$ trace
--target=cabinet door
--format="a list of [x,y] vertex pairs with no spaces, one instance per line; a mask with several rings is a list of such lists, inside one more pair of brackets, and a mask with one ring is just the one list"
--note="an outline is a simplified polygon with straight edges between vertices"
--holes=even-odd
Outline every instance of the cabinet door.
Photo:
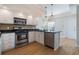
[[27,25],[32,25],[32,19],[27,19]]
[[54,48],[56,49],[60,47],[60,33],[55,33],[55,37],[54,44]]
[[1,20],[0,18],[0,23],[12,24],[13,24],[13,20],[11,19],[7,19]]
[[35,42],[35,32],[29,32],[29,43],[33,42],[34,40]]
[[44,45],[44,32],[39,32],[38,38],[39,38],[38,42]]
[[15,34],[13,33],[5,33],[7,34],[2,34],[2,51],[5,51],[10,49],[15,48]]
[[5,23],[12,24],[14,23],[13,19],[8,19],[8,21],[7,19]]
[[0,39],[0,56],[1,54],[1,37]]
[[36,25],[36,20],[32,19],[27,19],[27,25]]
[[[0,23],[8,23],[13,24],[13,15],[10,11],[6,10],[0,9]],[[7,12],[7,13],[6,14],[6,12]]]
[[39,36],[38,32],[35,32],[35,39],[36,37],[35,41],[39,42]]
[[36,33],[35,38],[36,36],[36,41],[44,45],[44,32],[36,32],[35,35]]

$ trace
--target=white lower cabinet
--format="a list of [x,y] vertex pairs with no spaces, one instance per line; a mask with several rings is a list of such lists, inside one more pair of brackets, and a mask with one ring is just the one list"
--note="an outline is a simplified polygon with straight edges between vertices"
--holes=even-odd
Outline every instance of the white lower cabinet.
[[30,43],[35,41],[35,32],[34,31],[30,31],[28,36],[29,40],[29,44]]
[[44,32],[36,31],[30,31],[29,34],[29,43],[33,42],[34,41],[35,41],[44,45]]
[[10,49],[15,48],[15,33],[4,33],[1,35],[2,43],[2,51],[5,51]]
[[1,36],[0,38],[0,56],[1,54]]
[[60,46],[60,32],[58,33],[53,34],[55,35],[54,42],[54,49],[58,49]]
[[34,19],[27,19],[27,25],[36,25],[36,20]]
[[36,39],[35,40],[39,43],[43,44],[44,46],[44,32],[37,31],[35,32],[36,36]]

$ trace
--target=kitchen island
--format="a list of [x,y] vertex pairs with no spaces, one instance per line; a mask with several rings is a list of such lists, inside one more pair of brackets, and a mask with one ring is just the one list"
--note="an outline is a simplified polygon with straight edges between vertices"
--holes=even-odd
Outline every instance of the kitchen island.
[[50,31],[38,30],[32,30],[34,31],[29,31],[29,36],[32,36],[30,37],[29,38],[30,43],[31,42],[35,41],[45,46],[53,48],[55,50],[60,47],[60,32],[62,31]]
[[55,50],[60,47],[60,32],[62,31],[50,31],[52,32],[46,31],[48,32],[44,32],[44,42],[45,46],[47,46],[53,48],[55,49],[53,50]]

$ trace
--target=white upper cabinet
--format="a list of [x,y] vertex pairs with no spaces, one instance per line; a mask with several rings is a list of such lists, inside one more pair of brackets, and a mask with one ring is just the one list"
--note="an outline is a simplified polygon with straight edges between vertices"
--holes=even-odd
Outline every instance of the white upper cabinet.
[[32,19],[27,19],[27,25],[31,25],[32,23]]
[[12,19],[10,20],[4,19],[0,19],[0,23],[9,24],[13,24],[13,20]]
[[6,23],[13,24],[13,17],[11,16],[13,16],[11,12],[8,10],[4,9],[0,9],[0,23]]
[[13,22],[14,24],[13,19],[5,19],[3,20],[4,19],[0,20],[0,23],[9,24],[13,24]]
[[36,25],[36,20],[35,19],[27,18],[27,25]]

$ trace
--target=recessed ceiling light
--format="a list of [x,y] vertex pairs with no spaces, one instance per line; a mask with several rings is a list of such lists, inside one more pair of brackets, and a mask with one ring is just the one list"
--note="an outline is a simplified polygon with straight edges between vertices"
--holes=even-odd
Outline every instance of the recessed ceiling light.
[[8,8],[4,6],[3,9],[8,9]]
[[23,13],[18,13],[18,15],[23,16],[24,16]]
[[18,17],[26,18],[25,17],[25,15],[21,12],[20,12],[15,15]]
[[27,17],[33,19],[31,18],[34,18],[30,15],[30,16]]
[[0,9],[9,9],[9,8],[3,5],[0,5]]
[[1,11],[0,9],[1,13],[6,14],[10,14],[11,12],[10,11],[5,9],[1,9]]

